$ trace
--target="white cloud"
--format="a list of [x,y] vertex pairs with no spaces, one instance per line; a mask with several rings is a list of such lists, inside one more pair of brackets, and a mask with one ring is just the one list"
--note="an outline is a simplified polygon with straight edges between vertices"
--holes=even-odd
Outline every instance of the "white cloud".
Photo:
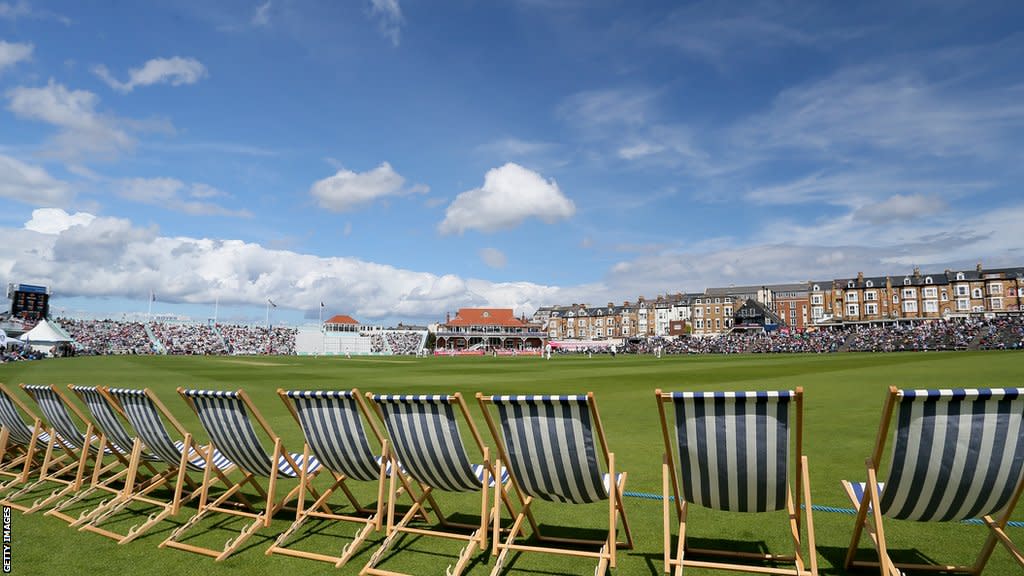
[[314,183],[310,190],[311,195],[316,199],[321,207],[336,212],[346,212],[378,199],[395,196],[403,196],[419,193],[426,193],[429,189],[421,184],[406,188],[404,178],[392,169],[390,163],[384,162],[375,169],[361,173],[341,169],[334,175]]
[[[528,283],[495,283],[397,268],[352,258],[324,257],[273,249],[237,240],[161,236],[155,228],[140,228],[123,219],[98,217],[49,234],[23,229],[0,229],[7,242],[0,244],[0,279],[27,279],[50,286],[66,297],[136,297],[159,285],[161,300],[172,302],[210,303],[219,298],[220,303],[262,306],[269,296],[280,306],[302,310],[319,301],[346,302],[346,311],[359,318],[407,318],[440,319],[446,312],[462,306],[512,307],[519,313],[530,313],[542,303],[575,297],[555,287]],[[34,216],[33,221],[46,219]]]
[[203,201],[207,199],[230,197],[227,193],[203,183],[186,184],[179,180],[171,178],[136,178],[122,180],[117,191],[118,195],[130,200],[192,215],[205,215],[247,217],[252,215],[248,210],[233,210],[214,203]]
[[488,266],[492,268],[499,269],[504,268],[507,264],[507,256],[501,251],[492,247],[487,247],[479,250],[479,254],[483,262]]
[[31,220],[25,223],[24,229],[44,234],[56,235],[74,226],[79,225],[85,226],[92,222],[96,217],[90,213],[82,212],[71,214],[59,208],[41,208],[33,211]]
[[255,27],[264,27],[269,25],[269,13],[271,6],[271,0],[269,0],[263,4],[258,5],[250,21],[250,24]]
[[40,167],[27,164],[8,156],[0,155],[0,197],[39,206],[58,206],[66,204],[70,201],[74,194],[69,184],[53,177]]
[[401,30],[404,20],[398,0],[371,0],[371,15],[377,18],[379,28],[382,34],[391,41],[393,45],[397,47],[400,43],[400,36]]
[[488,171],[482,187],[459,194],[447,209],[445,219],[438,225],[441,234],[460,233],[472,229],[488,232],[516,227],[529,217],[536,217],[548,223],[572,216],[575,212],[575,204],[563,194],[554,180],[547,181],[539,174],[514,163],[509,163]]
[[854,220],[862,220],[875,224],[879,224],[897,221],[906,221],[932,215],[946,209],[946,204],[942,199],[922,194],[910,195],[901,195],[897,194],[881,202],[866,205],[856,210],[853,215]]
[[71,20],[65,16],[46,10],[34,9],[27,0],[19,0],[16,2],[0,2],[0,19],[15,20],[22,18],[45,19],[55,20],[60,22],[67,26],[71,24]]
[[558,108],[557,113],[578,128],[587,132],[612,129],[616,130],[626,127],[635,127],[647,124],[652,114],[652,105],[657,93],[643,89],[610,89],[606,90],[584,91],[568,96]]
[[173,86],[177,86],[195,83],[208,75],[206,67],[200,62],[193,58],[171,57],[173,58],[158,58],[149,60],[140,68],[130,70],[127,82],[122,82],[113,77],[106,67],[101,65],[94,67],[93,72],[111,87],[122,92],[130,92],[140,86],[147,86],[155,84],[169,84]]
[[31,58],[34,48],[32,44],[18,43],[10,43],[0,40],[0,73],[6,68],[13,66],[21,61],[25,61]]
[[538,141],[530,141],[512,137],[501,139],[479,146],[478,150],[505,157],[517,157],[530,156],[545,153],[552,149],[554,145],[548,142]]
[[69,90],[51,79],[46,86],[37,88],[19,87],[9,90],[6,94],[9,100],[9,109],[19,117],[41,121],[57,127],[61,130],[54,139],[55,154],[68,159],[76,159],[82,156],[96,156],[111,157],[134,146],[135,140],[118,126],[119,120],[99,114],[96,110],[99,99],[95,94],[82,90]]
[[632,160],[649,156],[660,153],[665,149],[662,145],[645,141],[641,141],[620,148],[618,152],[619,156],[628,160]]

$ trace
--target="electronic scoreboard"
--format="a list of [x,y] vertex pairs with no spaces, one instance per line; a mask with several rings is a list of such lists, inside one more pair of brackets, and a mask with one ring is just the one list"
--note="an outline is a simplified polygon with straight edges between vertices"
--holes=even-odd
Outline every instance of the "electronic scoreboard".
[[10,311],[13,318],[20,318],[32,320],[37,320],[48,316],[49,308],[49,299],[50,293],[48,287],[26,284],[8,284],[8,297],[11,301],[11,307]]

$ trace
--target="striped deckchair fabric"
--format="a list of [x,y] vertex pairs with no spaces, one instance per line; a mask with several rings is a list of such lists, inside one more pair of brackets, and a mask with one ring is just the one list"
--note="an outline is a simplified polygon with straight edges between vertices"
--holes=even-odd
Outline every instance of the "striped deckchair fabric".
[[[85,473],[90,453],[104,453],[103,448],[98,446],[92,423],[76,406],[68,402],[54,385],[31,385],[21,384],[22,388],[38,405],[48,425],[49,440],[38,480],[7,496],[6,503],[28,514],[40,510],[81,489],[85,480]],[[63,486],[47,496],[36,500],[29,506],[13,502],[20,497],[47,483],[57,484]],[[75,417],[87,425],[84,434],[75,422]],[[62,466],[65,457],[69,462]]]
[[589,503],[608,500],[607,479],[601,472],[595,447],[593,429],[587,396],[491,396],[490,401],[497,406],[502,428],[507,465],[511,468],[519,486],[528,495],[550,501],[573,503]]
[[[243,391],[215,391],[178,388],[178,393],[194,411],[210,438],[211,445],[228,457],[243,474],[242,480],[233,483],[212,502],[208,502],[209,469],[205,471],[199,510],[190,520],[173,532],[161,545],[214,557],[219,562],[231,555],[259,529],[269,527],[272,517],[297,495],[301,486],[296,486],[281,498],[277,498],[276,487],[279,477],[297,478],[304,474],[314,474],[321,464],[314,456],[291,453],[285,449],[280,439]],[[227,541],[223,549],[218,550],[181,542],[181,538],[204,518],[214,513],[242,516],[252,519],[251,523],[240,531],[238,536]],[[241,495],[240,488],[249,483],[266,499],[264,508],[257,511],[247,511],[221,505],[234,495]],[[252,419],[256,420],[263,432],[274,444],[273,455],[267,455],[252,423]],[[259,482],[258,478],[265,478],[269,481],[265,489]],[[310,488],[316,497],[320,495]]]
[[[385,479],[392,469],[387,458],[387,444],[371,418],[362,396],[358,389],[344,391],[278,390],[278,394],[302,430],[305,440],[304,454],[312,454],[333,477],[333,483],[309,506],[305,506],[305,491],[314,476],[305,470],[301,476],[295,522],[282,533],[268,550],[268,554],[277,553],[334,563],[336,567],[341,567],[355,554],[369,535],[380,528],[384,502]],[[363,524],[350,543],[345,546],[339,556],[311,552],[285,547],[286,542],[311,518]],[[348,487],[348,481],[377,482],[377,503],[372,509],[362,506]],[[340,489],[355,512],[346,514],[338,511],[329,504],[331,497]],[[368,423],[376,443],[382,447],[378,455],[371,447],[364,420]],[[400,476],[404,488],[408,492],[408,480]]]
[[[510,472],[512,488],[517,494],[521,506],[503,543],[500,538],[498,522],[493,523],[492,534],[497,559],[492,569],[492,576],[500,574],[509,551],[534,551],[596,558],[599,562],[594,574],[604,575],[609,567],[615,568],[617,548],[632,548],[632,540],[622,500],[627,474],[616,472],[614,454],[609,452],[593,394],[568,396],[506,395],[485,396],[477,393],[477,398],[498,448],[500,464],[507,466]],[[607,536],[603,539],[555,538],[542,533],[533,511],[534,499],[567,504],[587,504],[608,501]],[[560,543],[558,547],[516,543],[523,525],[528,520],[536,541]],[[500,427],[496,424],[488,407],[496,406]],[[621,521],[624,541],[618,542],[618,523]],[[602,473],[602,460],[609,473]],[[494,515],[499,515],[496,498]]]
[[[97,387],[68,385],[70,389],[85,403],[95,430],[99,435],[97,447],[92,452],[97,455],[93,468],[92,479],[88,487],[77,491],[73,496],[64,500],[45,513],[57,517],[74,526],[82,525],[94,514],[99,512],[116,499],[103,502],[91,509],[83,511],[76,519],[65,512],[98,491],[102,490],[119,497],[124,490],[123,482],[130,477],[133,483],[138,472],[138,468],[131,465],[130,457],[134,446],[134,441],[124,427],[115,410],[103,396]],[[155,458],[149,454],[143,454],[143,458],[146,462],[145,481],[152,480],[156,473],[148,462]],[[111,461],[103,463],[106,455],[113,455]],[[65,422],[65,428],[70,422]]]
[[[0,477],[11,478],[0,485],[0,492],[27,481],[36,464],[39,447],[49,442],[49,435],[45,430],[39,417],[33,414],[31,410],[8,390],[6,386],[0,383]],[[32,421],[31,425],[25,423],[21,413],[27,414]]]
[[414,479],[435,489],[453,492],[472,492],[481,490],[482,466],[470,464],[460,433],[450,396],[379,395],[373,397],[382,414],[397,457]]
[[[169,464],[178,464],[181,459],[187,443],[173,440],[164,423],[165,418],[170,420],[180,435],[190,436],[155,399],[147,389],[106,388],[105,390],[124,411],[125,416],[142,442],[154,456]],[[189,443],[187,458],[184,463],[188,470],[202,473],[206,467],[205,447],[201,452]],[[210,447],[213,451],[212,462],[216,469],[226,472],[235,465],[230,459],[214,447]]]
[[[229,459],[211,447],[195,445],[192,437],[170,413],[149,389],[102,388],[72,386],[72,390],[80,396],[92,414],[101,432],[120,450],[129,449],[128,465],[123,487],[117,496],[78,518],[72,525],[116,540],[121,544],[132,541],[170,516],[176,515],[183,504],[201,495],[204,488],[212,482],[211,476],[228,486],[230,482],[224,474],[235,466]],[[134,525],[124,534],[101,527],[134,503],[156,509],[143,523]],[[171,501],[159,499],[151,495],[156,489],[169,484],[174,486]],[[188,476],[188,472],[204,472],[204,482],[199,486]],[[169,421],[183,440],[173,440],[164,422]],[[138,478],[140,466],[145,468],[149,475],[140,482]],[[134,437],[121,422],[119,415],[124,417],[135,433]],[[207,466],[207,452],[212,450],[211,466]],[[247,501],[240,499],[240,504],[247,505]]]
[[716,510],[747,512],[765,512],[785,509],[786,505],[790,445],[789,430],[789,404],[794,395],[792,391],[743,393],[739,392],[674,392],[671,397],[675,410],[675,426],[679,481],[686,501]]
[[[1002,542],[1024,569],[1024,556],[1007,536],[1004,529],[1024,487],[1024,388],[900,390],[893,387],[890,391],[874,452],[868,462],[868,482],[841,482],[858,510],[857,521],[846,560],[847,568],[858,566],[877,566],[894,573],[900,569],[927,569],[980,574],[994,550],[997,541]],[[980,518],[992,531],[973,565],[932,567],[894,562],[888,555],[882,522],[882,518],[923,522],[945,522]],[[879,562],[854,561],[861,533],[866,528],[879,551]],[[877,478],[879,464],[893,419],[895,423],[888,476],[884,483]]]
[[[210,436],[211,442],[216,447],[241,469],[255,475],[268,478],[275,474],[273,468],[275,464],[271,456],[266,453],[252,425],[242,392],[194,390],[181,390],[182,395],[191,401],[204,428]],[[303,454],[283,454],[278,454],[276,465],[276,472],[290,478],[298,477],[304,461]],[[313,457],[308,464],[309,471],[314,472],[319,466],[319,462]]]
[[[729,570],[755,569],[760,572],[800,576],[817,574],[817,559],[806,457],[802,452],[802,389],[793,390],[738,392],[656,392],[665,450],[663,469],[664,569],[681,574],[684,566]],[[722,549],[698,549],[688,546],[687,539],[692,533],[686,522],[688,504],[721,511],[748,513],[787,512],[794,553],[787,555],[751,553]],[[675,506],[679,537],[673,551],[670,517]],[[801,536],[804,529],[807,535],[807,556],[805,560]],[[702,556],[721,557],[729,562],[696,559]],[[784,561],[793,567],[757,565],[766,562],[772,564]]]
[[[396,478],[403,474],[390,474],[387,522],[387,537],[359,574],[396,574],[385,570],[378,570],[376,566],[402,533],[440,537],[467,541],[454,567],[450,566],[445,574],[457,576],[465,569],[474,553],[487,548],[488,527],[492,516],[488,495],[490,489],[506,481],[508,476],[504,471],[497,480],[488,449],[483,442],[460,394],[450,395],[367,395],[386,428],[390,442],[389,458],[394,469],[400,466],[418,484],[420,491],[413,504],[397,524],[394,520],[394,508],[397,497]],[[448,521],[433,498],[434,491],[453,492],[477,492],[481,494],[479,524],[461,524]],[[464,421],[483,459],[482,464],[472,465],[459,429],[459,419]],[[429,502],[441,525],[431,530],[409,526],[410,521],[424,513],[424,502]]]

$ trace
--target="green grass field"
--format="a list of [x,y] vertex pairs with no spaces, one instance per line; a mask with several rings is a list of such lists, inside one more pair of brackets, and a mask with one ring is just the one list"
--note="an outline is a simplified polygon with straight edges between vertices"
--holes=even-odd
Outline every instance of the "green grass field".
[[[1015,352],[941,353],[667,357],[557,357],[549,361],[533,358],[329,358],[267,357],[253,358],[105,357],[50,360],[0,365],[0,381],[12,386],[20,383],[104,385],[154,389],[189,429],[203,437],[198,421],[174,391],[177,386],[217,389],[245,389],[291,451],[301,451],[301,432],[275,394],[277,388],[339,389],[357,387],[364,391],[414,393],[464,393],[488,444],[493,445],[473,398],[474,393],[595,393],[606,433],[620,469],[629,472],[627,492],[660,494],[662,445],[653,390],[744,390],[805,387],[805,452],[808,456],[814,505],[849,508],[838,480],[864,478],[864,462],[874,440],[887,387],[943,387],[1020,386],[1024,380],[1024,354]],[[11,514],[12,564],[14,574],[207,574],[211,575],[356,574],[382,537],[374,534],[369,545],[341,570],[314,561],[263,555],[273,538],[290,523],[289,513],[279,514],[271,528],[259,533],[226,562],[156,546],[195,509],[187,508],[135,542],[122,546],[98,535],[75,531],[51,516]],[[726,515],[695,509],[690,514],[690,537],[694,543],[788,552],[785,519],[779,515]],[[912,525],[891,523],[886,527],[898,556],[969,564],[986,536],[984,527],[973,525]],[[662,573],[661,502],[630,496],[625,503],[637,547],[620,552],[618,574],[654,576]],[[419,574],[441,574],[458,554],[460,543],[407,536],[379,567]],[[854,518],[844,513],[819,511],[814,514],[821,574],[839,574]],[[506,574],[592,574],[590,562],[532,554],[512,557]],[[598,526],[607,513],[606,505],[574,507],[548,505],[537,509],[542,524]],[[325,525],[299,544],[305,549],[338,552],[355,525]],[[205,521],[194,542],[219,548],[230,535],[217,521]],[[1002,547],[997,548],[985,574],[1021,573]],[[447,511],[472,513],[478,504],[473,498],[439,496]],[[466,574],[489,574],[492,560],[482,554]],[[111,525],[122,532],[150,512],[141,507],[138,517]],[[1010,528],[1011,537],[1024,542],[1024,528]],[[360,495],[372,495],[374,487],[360,485]]]

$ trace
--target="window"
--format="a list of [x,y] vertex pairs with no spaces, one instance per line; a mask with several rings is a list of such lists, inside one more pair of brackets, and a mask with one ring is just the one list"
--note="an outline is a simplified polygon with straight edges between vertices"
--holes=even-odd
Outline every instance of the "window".
[[812,291],[816,292],[820,291],[820,286],[816,284],[812,286]]
[[969,300],[966,298],[961,298],[956,300],[956,309],[959,311],[966,311],[970,308],[969,304]]
[[965,276],[963,272],[958,272],[956,275],[956,280],[964,280],[965,278]]
[[724,311],[725,315],[730,316],[732,315],[732,310],[731,306],[729,307],[725,307]]
[[812,306],[812,318],[815,320],[821,319],[824,315],[824,311],[823,307],[819,306]]
[[996,295],[1001,296],[1003,292],[1003,288],[1002,284],[996,283],[987,285],[988,291],[989,296]]
[[948,301],[949,299],[947,290],[943,289],[941,292],[941,300],[944,302]]
[[913,300],[907,300],[903,302],[903,312],[908,313],[917,313],[917,302]]
[[991,297],[990,300],[990,305],[991,309],[995,310],[999,310],[1003,308],[1002,301],[1002,297]]
[[957,285],[955,288],[955,292],[957,296],[967,296],[969,293],[969,287],[966,285]]
[[717,306],[715,308],[715,313],[716,315],[720,315],[721,313],[721,307]]
[[866,282],[866,286],[870,288],[871,287],[873,287],[873,281],[871,280],[867,280]]
[[703,317],[703,308],[698,307],[696,308],[695,309],[695,315],[698,319]]
[[911,280],[909,277],[905,277],[903,280],[903,284],[905,285],[909,285],[911,284]]
[[916,290],[913,288],[906,288],[902,290],[902,295],[904,299],[913,298],[917,297],[916,296]]
[[851,288],[851,289],[855,287],[855,282],[851,280],[852,281],[848,281],[847,288]]
[[849,304],[847,307],[847,316],[854,316],[852,317],[858,316],[859,312],[859,306],[856,304]]
[[818,294],[813,294],[811,300],[812,304],[816,305],[820,305],[824,302],[823,301],[822,295]]
[[938,313],[938,302],[934,300],[926,300],[924,303],[924,313]]
[[873,291],[869,291],[865,292],[865,301],[870,302],[878,301],[877,300],[877,292],[872,290]]
[[893,304],[898,304],[899,302],[899,298],[898,294],[894,293],[892,297],[892,300]]
[[858,296],[859,296],[857,292],[847,292],[845,296],[846,296],[846,302],[858,302]]
[[982,289],[977,287],[972,290],[972,297],[976,299],[981,299],[982,297]]
[[925,284],[929,285],[933,284],[933,280],[932,277],[929,276],[925,278]]
[[704,321],[701,319],[697,319],[695,323],[697,328],[699,329],[703,329],[704,325]]
[[574,326],[575,319],[573,318],[568,318],[567,323],[570,326]]
[[933,299],[937,297],[937,289],[934,287],[927,287],[923,289],[923,295],[925,298],[929,298]]
[[720,329],[721,327],[721,319],[717,318],[715,320],[715,325],[716,329]]
[[869,303],[865,305],[865,315],[878,315],[878,305],[874,303]]

